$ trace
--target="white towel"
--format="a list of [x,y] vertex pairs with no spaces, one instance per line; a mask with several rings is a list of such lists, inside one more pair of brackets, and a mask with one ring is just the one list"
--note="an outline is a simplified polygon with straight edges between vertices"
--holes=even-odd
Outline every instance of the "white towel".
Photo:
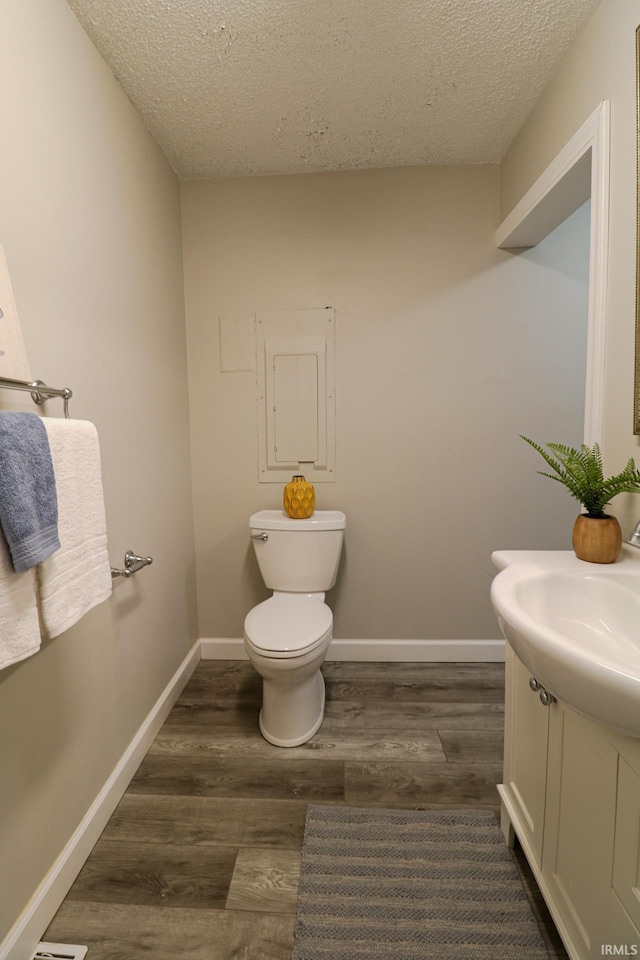
[[44,422],[48,436],[55,476],[58,499],[58,527],[61,549],[37,566],[41,622],[44,636],[52,638],[67,630],[91,609],[111,595],[112,583],[107,547],[106,522],[102,483],[99,442],[95,426],[87,421],[46,418]]
[[13,568],[8,547],[4,538],[0,533],[0,670],[37,652],[40,648],[41,640],[35,586],[35,573],[33,569],[17,574]]

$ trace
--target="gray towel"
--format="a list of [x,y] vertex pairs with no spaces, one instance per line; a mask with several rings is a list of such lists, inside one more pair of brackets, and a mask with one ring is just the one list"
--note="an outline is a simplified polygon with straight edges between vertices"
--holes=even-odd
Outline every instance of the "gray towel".
[[32,413],[0,412],[0,523],[10,550],[14,571],[21,572],[35,566],[60,548],[57,525],[58,511],[55,481],[47,433],[40,417]]

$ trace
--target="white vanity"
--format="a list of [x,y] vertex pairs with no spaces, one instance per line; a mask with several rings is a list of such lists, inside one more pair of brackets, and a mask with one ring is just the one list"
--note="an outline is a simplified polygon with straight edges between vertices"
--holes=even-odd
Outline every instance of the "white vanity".
[[491,558],[500,572],[492,584],[492,604],[507,641],[504,780],[500,787],[503,832],[511,844],[518,837],[572,960],[594,960],[606,956],[640,956],[640,552],[628,548],[619,561],[610,565],[586,564],[570,552],[499,551]]

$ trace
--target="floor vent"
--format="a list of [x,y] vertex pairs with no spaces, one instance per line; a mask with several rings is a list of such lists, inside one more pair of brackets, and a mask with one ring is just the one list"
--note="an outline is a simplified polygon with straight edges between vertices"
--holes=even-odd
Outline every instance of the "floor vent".
[[88,950],[86,946],[71,944],[65,944],[42,942],[38,944],[34,954],[32,955],[31,960],[84,960]]

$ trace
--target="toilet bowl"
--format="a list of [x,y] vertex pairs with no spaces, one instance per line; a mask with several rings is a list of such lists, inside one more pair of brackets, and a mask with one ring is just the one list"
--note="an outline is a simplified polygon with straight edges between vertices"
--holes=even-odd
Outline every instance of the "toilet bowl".
[[253,515],[250,519],[251,536],[264,582],[274,591],[272,597],[255,606],[246,616],[244,628],[245,651],[263,680],[263,699],[259,722],[260,732],[269,742],[282,747],[296,747],[312,737],[320,727],[324,716],[325,695],[324,680],[320,669],[332,638],[333,615],[324,600],[326,591],[335,583],[347,518],[339,511],[318,511],[308,520],[293,520],[280,511],[266,510]]
[[289,747],[300,745],[313,736],[320,726],[324,715],[325,694],[324,681],[320,668],[325,658],[332,635],[332,611],[320,598],[310,595],[274,594],[274,596],[253,608],[245,619],[245,648],[256,670],[263,677],[263,699],[259,722],[260,731],[268,741],[278,746]]

